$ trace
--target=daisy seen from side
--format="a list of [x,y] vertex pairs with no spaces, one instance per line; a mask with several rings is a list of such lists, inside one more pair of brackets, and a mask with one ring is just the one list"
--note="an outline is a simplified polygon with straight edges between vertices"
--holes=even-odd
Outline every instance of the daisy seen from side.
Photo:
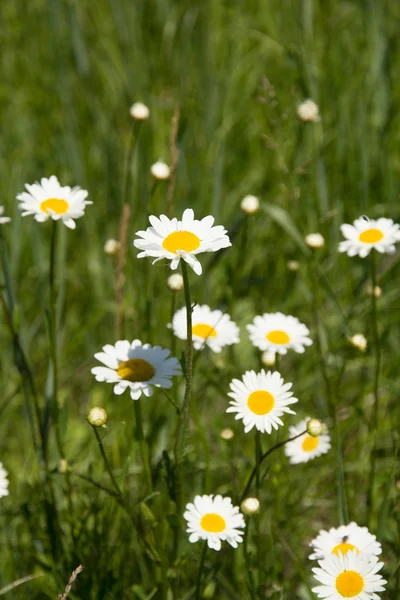
[[378,592],[384,591],[384,586],[387,582],[378,573],[384,564],[375,556],[367,556],[359,554],[354,550],[349,552],[344,556],[340,553],[337,555],[332,555],[318,562],[321,567],[312,569],[316,580],[322,584],[312,589],[318,598],[333,600],[339,600],[351,598],[354,600],[379,600]]
[[295,414],[288,406],[299,401],[294,397],[291,391],[292,383],[285,383],[279,372],[274,372],[261,370],[261,372],[247,371],[243,376],[242,380],[234,379],[229,386],[231,390],[228,394],[232,399],[226,413],[236,413],[235,419],[242,419],[247,434],[254,426],[259,432],[271,434],[272,429],[277,429],[284,424],[281,419],[284,413]]
[[310,332],[308,328],[295,317],[285,315],[280,312],[275,313],[266,313],[261,316],[256,316],[251,324],[247,325],[247,327],[252,344],[263,351],[269,351],[284,355],[290,350],[300,353],[304,352],[306,346],[310,346],[313,342],[308,336]]
[[2,463],[0,461],[0,498],[9,495],[9,491],[8,489],[9,485],[8,474],[4,467]]
[[119,396],[129,389],[132,400],[138,400],[142,393],[146,396],[151,396],[153,392],[153,387],[172,388],[172,377],[182,373],[178,361],[175,357],[170,357],[170,350],[148,344],[144,344],[139,340],[132,341],[120,340],[114,345],[105,345],[100,353],[95,353],[95,358],[105,365],[92,368],[91,370],[97,381],[110,383],[114,384],[114,393]]
[[82,189],[78,186],[72,188],[68,186],[61,186],[56,176],[53,175],[49,178],[42,178],[40,182],[36,182],[33,184],[24,184],[27,190],[17,195],[17,200],[20,200],[19,208],[22,212],[22,216],[33,215],[36,221],[41,222],[45,222],[50,218],[54,220],[61,220],[69,229],[76,229],[75,219],[82,217],[84,214],[86,205],[92,204],[92,202],[87,200],[88,192]]
[[197,495],[192,503],[187,504],[184,516],[187,522],[187,531],[190,535],[188,540],[192,543],[202,540],[206,540],[209,548],[219,551],[221,548],[221,541],[227,541],[232,547],[237,548],[244,534],[242,530],[245,526],[244,517],[237,506],[233,506],[231,498],[218,495]]
[[153,264],[158,261],[164,259],[170,260],[170,266],[172,270],[176,270],[182,258],[199,276],[202,272],[202,267],[196,256],[201,253],[208,252],[214,252],[232,245],[223,226],[213,226],[214,217],[207,216],[201,220],[195,220],[193,209],[186,209],[183,213],[182,220],[170,219],[166,216],[161,214],[159,218],[152,216],[148,217],[152,226],[143,231],[139,231],[135,234],[141,239],[134,239],[134,246],[143,251],[138,254],[138,258],[147,257],[154,257]]
[[4,206],[2,205],[0,205],[0,225],[8,223],[11,221],[11,218],[6,216],[3,216],[5,211]]
[[346,252],[349,257],[358,256],[365,258],[374,249],[380,253],[386,253],[393,254],[395,251],[395,243],[400,242],[400,225],[394,223],[392,219],[382,218],[375,220],[364,217],[360,217],[354,221],[353,225],[347,224],[341,225],[341,232],[346,239],[339,243],[339,252]]
[[331,528],[329,531],[321,530],[316,538],[311,541],[310,545],[313,552],[309,557],[311,560],[324,558],[333,554],[338,556],[339,552],[344,556],[350,551],[354,551],[358,554],[362,554],[365,556],[376,556],[380,555],[382,551],[381,544],[377,541],[376,536],[370,533],[367,527],[360,527],[354,522],[335,528]]
[[[205,305],[196,305],[193,310],[192,315],[192,332],[193,346],[197,351],[207,346],[214,352],[219,353],[224,346],[236,344],[240,341],[239,334],[239,328],[231,319],[229,315],[219,310],[211,310],[209,306]],[[186,307],[183,307],[174,314],[172,322],[172,327],[174,335],[180,339],[185,340],[187,339]]]
[[316,436],[312,436],[306,431],[308,422],[311,418],[309,416],[296,425],[289,427],[289,438],[292,438],[304,432],[306,432],[285,445],[285,453],[289,460],[290,464],[295,464],[304,463],[328,452],[331,447],[330,436],[326,433]]

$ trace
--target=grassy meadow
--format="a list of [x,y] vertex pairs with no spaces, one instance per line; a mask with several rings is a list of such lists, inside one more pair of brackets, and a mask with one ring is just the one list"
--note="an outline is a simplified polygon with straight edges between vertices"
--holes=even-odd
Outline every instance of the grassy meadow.
[[[9,474],[9,495],[0,499],[0,595],[6,599],[57,600],[77,566],[84,565],[67,597],[71,600],[185,600],[204,598],[219,600],[314,600],[309,544],[318,532],[353,520],[369,529],[382,544],[383,576],[388,582],[380,599],[400,599],[399,450],[400,254],[374,254],[379,298],[370,297],[372,259],[339,255],[340,226],[362,216],[400,220],[400,81],[400,4],[394,0],[82,0],[4,0],[0,4],[1,38],[0,117],[0,201],[12,223],[0,225],[1,264],[0,359],[0,461]],[[255,462],[254,431],[244,433],[243,422],[226,413],[230,380],[265,367],[245,328],[258,315],[276,312],[294,316],[309,327],[313,343],[302,355],[292,351],[280,359],[279,370],[299,400],[278,431],[260,436],[263,453],[288,437],[288,427],[311,415],[327,424],[333,442],[330,452],[306,463],[291,466],[281,446],[263,462],[260,481],[247,494],[260,500],[260,511],[246,519],[245,541],[235,550],[226,543],[202,556],[203,542],[189,543],[183,511],[196,494],[222,494],[238,505]],[[240,343],[214,353],[208,348],[194,352],[193,379],[186,434],[178,465],[174,449],[187,383],[184,341],[175,337],[168,326],[175,311],[185,305],[185,294],[168,289],[169,263],[136,258],[135,232],[147,229],[149,214],[181,218],[184,208],[193,208],[197,219],[210,215],[228,230],[233,247],[198,256],[204,270],[200,277],[188,268],[192,302],[227,312],[240,328]],[[182,362],[186,375],[177,376],[167,398],[161,389],[140,400],[144,440],[130,394],[115,395],[111,384],[97,382],[91,371],[103,346],[124,339],[163,346]],[[27,184],[55,174],[63,185],[82,186],[91,202],[73,232],[60,223],[37,223],[32,216],[22,217],[15,198]],[[319,122],[303,122],[296,114],[298,105],[309,97],[319,105]],[[103,407],[108,415],[106,428],[92,428],[86,418],[92,407]],[[169,181],[156,181],[149,169],[159,159],[173,168]],[[150,117],[141,123],[130,116],[129,107],[140,100],[150,108]],[[239,207],[247,193],[260,198],[260,211],[250,216]],[[325,247],[312,251],[303,238],[314,231],[324,235]],[[349,344],[349,336],[363,332],[369,344],[364,352]],[[104,253],[106,240],[119,239],[123,245],[118,255]],[[152,485],[142,461],[148,451]],[[219,434],[230,427],[234,438],[225,441]],[[53,279],[49,265],[53,248]]]

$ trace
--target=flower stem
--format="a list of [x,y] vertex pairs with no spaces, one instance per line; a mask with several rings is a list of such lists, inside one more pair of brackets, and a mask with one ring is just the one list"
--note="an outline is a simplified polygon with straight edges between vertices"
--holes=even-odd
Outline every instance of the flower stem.
[[[262,564],[261,541],[261,519],[260,514],[255,515],[256,521],[256,539],[257,553],[258,575],[258,592],[260,596],[263,583],[262,578]],[[261,479],[260,475],[261,461],[262,452],[261,445],[261,434],[257,429],[255,437],[255,453],[256,485],[256,496],[258,500],[260,497]]]
[[114,476],[109,462],[105,452],[101,437],[100,436],[98,430],[96,426],[92,426],[92,428],[96,437],[98,444],[103,460],[105,466],[118,498],[122,498],[122,493]]
[[142,461],[145,475],[147,491],[148,494],[151,494],[153,489],[152,482],[152,477],[150,464],[149,460],[147,444],[144,435],[143,429],[141,409],[141,405],[140,400],[134,401],[134,405],[136,421],[136,438],[139,443]]
[[200,563],[197,576],[196,587],[196,597],[195,595],[196,600],[200,600],[201,596],[201,585],[203,570],[204,570],[205,560],[207,549],[207,541],[204,541],[204,543],[201,555]]
[[174,450],[175,465],[176,471],[177,493],[177,506],[178,514],[181,514],[182,502],[182,491],[180,471],[180,465],[182,461],[182,454],[189,417],[189,411],[191,395],[193,368],[193,354],[192,331],[192,310],[191,299],[187,266],[182,258],[181,263],[182,272],[184,283],[185,302],[186,308],[187,336],[185,358],[185,376],[186,382],[183,405],[180,415],[176,436],[176,440]]
[[382,358],[379,332],[378,325],[378,319],[377,300],[375,294],[375,290],[377,283],[375,255],[371,252],[370,268],[372,289],[371,300],[372,316],[373,338],[375,353],[375,360],[374,383],[373,389],[374,401],[371,429],[373,430],[373,446],[371,451],[370,464],[369,480],[367,498],[367,520],[369,522],[373,511],[374,497],[374,486],[376,470],[377,448],[377,441],[379,429],[380,412],[379,409],[380,400],[379,391],[379,381],[381,369]]

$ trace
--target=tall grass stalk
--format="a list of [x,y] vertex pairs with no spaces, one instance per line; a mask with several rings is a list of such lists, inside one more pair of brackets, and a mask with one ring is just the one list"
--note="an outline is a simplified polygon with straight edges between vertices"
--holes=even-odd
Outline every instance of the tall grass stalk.
[[148,449],[144,434],[143,427],[141,408],[141,400],[134,400],[134,405],[136,424],[136,438],[139,444],[145,477],[146,485],[146,493],[151,494],[153,490],[151,467],[150,465]]

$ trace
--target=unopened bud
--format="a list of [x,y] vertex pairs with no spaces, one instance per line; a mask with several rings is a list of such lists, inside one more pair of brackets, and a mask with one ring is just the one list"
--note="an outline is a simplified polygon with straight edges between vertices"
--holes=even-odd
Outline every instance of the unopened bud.
[[287,262],[287,268],[291,271],[295,271],[299,270],[300,266],[300,264],[298,261],[294,260],[291,260]]
[[355,334],[349,338],[349,342],[356,348],[363,352],[366,350],[367,346],[367,340],[363,334]]
[[106,412],[103,408],[99,407],[95,407],[90,410],[90,411],[87,418],[90,425],[97,427],[100,427],[105,425],[108,417]]
[[314,249],[318,249],[323,247],[325,243],[324,237],[319,233],[310,233],[312,234],[308,234],[305,238],[305,242],[307,246]]
[[173,291],[179,291],[183,290],[184,286],[184,281],[182,275],[178,273],[169,276],[167,282],[168,287]]
[[230,440],[234,437],[234,433],[232,429],[228,428],[221,430],[220,437],[224,440],[228,441]]
[[151,167],[151,173],[155,179],[162,180],[167,180],[170,176],[170,167],[166,164],[160,161],[155,162]]
[[276,357],[275,352],[273,352],[269,350],[265,351],[264,351],[261,358],[264,365],[268,366],[272,366],[275,365],[276,359]]
[[307,423],[307,433],[312,437],[317,437],[327,432],[327,428],[325,424],[320,421],[320,420],[313,418],[314,419],[310,419]]
[[61,473],[65,473],[67,472],[69,467],[68,463],[66,459],[60,459],[58,465],[58,471]]
[[373,288],[372,286],[368,286],[367,290],[367,294],[370,296],[375,296],[375,298],[380,298],[382,294],[382,289],[380,288],[382,287],[376,286]]
[[259,210],[260,204],[259,200],[256,196],[252,195],[246,195],[242,200],[240,205],[242,210],[246,213],[249,214],[254,214]]
[[241,504],[241,509],[244,514],[251,515],[257,513],[259,510],[260,504],[258,499],[256,498],[250,497],[245,499],[244,499]]
[[119,253],[121,246],[120,242],[114,239],[110,239],[108,240],[107,240],[104,246],[104,252],[107,254],[111,255],[115,255]]
[[320,121],[319,111],[319,107],[315,102],[310,99],[307,99],[298,106],[297,110],[297,114],[300,119],[305,122],[316,122]]
[[150,111],[148,107],[144,104],[140,102],[137,102],[132,105],[130,109],[130,115],[135,119],[140,121],[145,120],[147,120],[150,114]]

